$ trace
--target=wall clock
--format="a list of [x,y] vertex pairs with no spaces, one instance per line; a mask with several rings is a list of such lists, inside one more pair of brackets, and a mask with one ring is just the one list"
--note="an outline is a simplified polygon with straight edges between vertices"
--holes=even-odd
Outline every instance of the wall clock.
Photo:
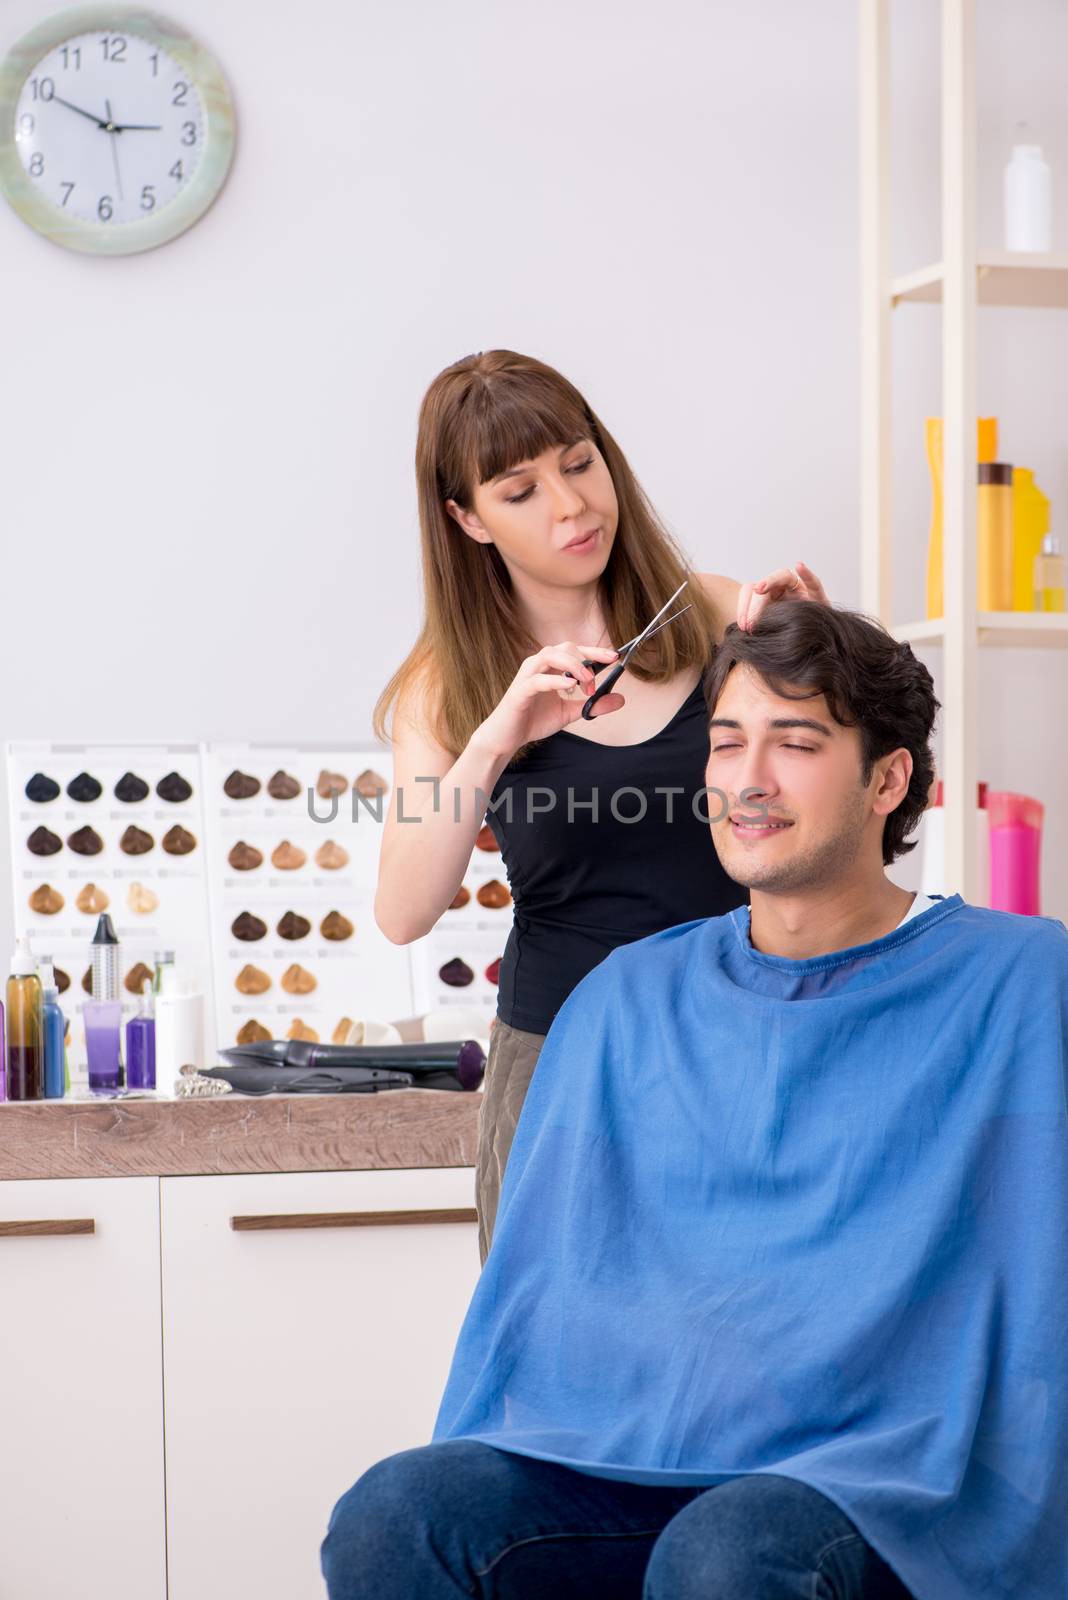
[[27,224],[67,249],[100,255],[127,254],[149,249],[175,238],[204,214],[224,184],[234,148],[234,110],[228,86],[215,59],[179,25],[146,9],[96,5],[63,11],[41,23],[16,43],[0,65],[0,190]]

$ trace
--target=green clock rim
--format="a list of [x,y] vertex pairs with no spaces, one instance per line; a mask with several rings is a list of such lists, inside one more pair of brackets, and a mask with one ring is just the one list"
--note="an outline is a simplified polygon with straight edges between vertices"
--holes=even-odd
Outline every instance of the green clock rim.
[[[97,5],[73,7],[54,14],[19,38],[0,64],[0,191],[25,222],[54,243],[82,253],[105,256],[133,254],[156,247],[176,238],[206,213],[222,189],[231,166],[235,144],[234,106],[228,83],[215,57],[181,26],[157,12],[140,7]],[[190,76],[202,99],[205,124],[204,148],[197,169],[183,190],[155,216],[117,225],[68,218],[38,190],[27,175],[16,148],[14,118],[19,94],[34,65],[48,52],[76,34],[103,30],[142,36],[172,56]]]

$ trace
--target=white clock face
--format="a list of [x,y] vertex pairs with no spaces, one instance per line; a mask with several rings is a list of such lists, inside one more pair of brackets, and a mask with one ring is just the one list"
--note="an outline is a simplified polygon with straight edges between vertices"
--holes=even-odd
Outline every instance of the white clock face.
[[70,219],[116,227],[146,221],[171,203],[189,183],[201,159],[205,135],[204,105],[187,71],[150,39],[122,31],[95,31],[72,36],[53,48],[36,63],[23,85],[16,104],[15,130],[18,152],[28,179],[57,210]]

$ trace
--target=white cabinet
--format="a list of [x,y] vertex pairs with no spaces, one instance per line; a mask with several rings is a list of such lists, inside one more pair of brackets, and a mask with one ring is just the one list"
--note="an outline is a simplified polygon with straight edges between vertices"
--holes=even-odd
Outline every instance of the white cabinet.
[[0,1600],[70,1600],[74,1596],[106,1596],[111,1600],[164,1600],[166,1593],[161,1368],[158,1179],[0,1181],[0,1304],[4,1310],[0,1365]]
[[319,1569],[319,1549],[334,1502],[366,1468],[381,1457],[428,1441],[456,1339],[479,1269],[476,1227],[472,1220],[449,1220],[473,1208],[473,1172],[459,1168],[162,1179],[161,1189],[169,1600],[232,1600],[237,1594],[263,1600],[322,1600],[326,1590]]

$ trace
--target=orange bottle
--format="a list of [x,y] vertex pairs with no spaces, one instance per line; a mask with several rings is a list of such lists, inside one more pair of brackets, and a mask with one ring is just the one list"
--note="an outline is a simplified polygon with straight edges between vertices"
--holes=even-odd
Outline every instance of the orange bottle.
[[[929,538],[927,570],[927,617],[932,618],[943,617],[944,611],[943,477],[943,419],[939,417],[926,418],[926,450],[932,485],[932,513]],[[977,454],[979,463],[994,462],[997,452],[998,426],[996,417],[977,418]]]

